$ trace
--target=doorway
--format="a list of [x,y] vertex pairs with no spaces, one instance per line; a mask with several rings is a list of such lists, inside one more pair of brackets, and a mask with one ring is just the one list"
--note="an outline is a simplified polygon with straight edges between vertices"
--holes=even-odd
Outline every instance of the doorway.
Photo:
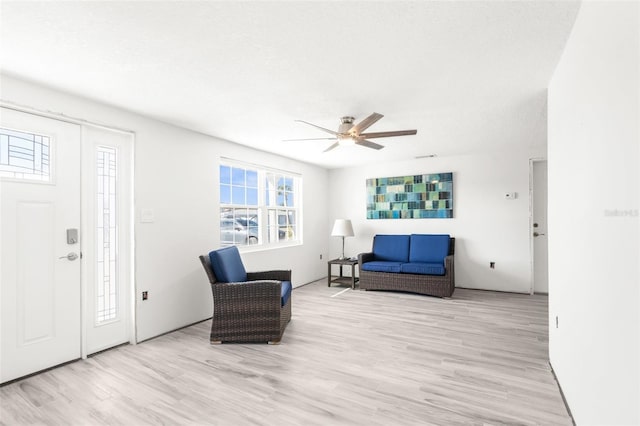
[[[132,217],[127,212],[131,210],[131,157],[133,136],[91,126],[4,107],[0,107],[0,114],[0,298],[1,302],[0,383],[10,381],[118,344],[135,341],[132,324],[133,316],[130,300],[132,289],[131,269]],[[102,321],[94,320],[99,309],[103,312]]]
[[530,234],[532,277],[531,294],[548,294],[548,260],[547,207],[548,182],[547,173],[547,160],[541,159],[532,159],[530,162]]

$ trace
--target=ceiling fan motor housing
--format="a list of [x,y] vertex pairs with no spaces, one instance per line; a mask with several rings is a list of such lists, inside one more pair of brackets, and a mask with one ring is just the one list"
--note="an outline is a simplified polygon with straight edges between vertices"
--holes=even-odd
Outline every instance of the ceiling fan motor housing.
[[348,131],[353,127],[353,123],[355,119],[355,118],[351,116],[345,116],[341,117],[341,123],[338,130],[338,133],[344,134],[349,132]]

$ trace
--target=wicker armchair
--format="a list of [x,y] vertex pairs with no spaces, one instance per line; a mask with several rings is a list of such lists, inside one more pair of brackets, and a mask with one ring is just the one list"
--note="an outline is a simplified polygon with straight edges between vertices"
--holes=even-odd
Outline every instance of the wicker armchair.
[[[207,255],[198,256],[210,281],[214,305],[210,340],[212,344],[227,342],[267,342],[271,344],[278,344],[291,317],[292,291],[290,270],[280,270],[257,272],[245,272],[238,250],[235,246],[214,251]],[[229,262],[233,268],[241,267],[242,280],[236,281],[229,278],[238,278],[228,274]],[[216,269],[220,277],[216,277]]]

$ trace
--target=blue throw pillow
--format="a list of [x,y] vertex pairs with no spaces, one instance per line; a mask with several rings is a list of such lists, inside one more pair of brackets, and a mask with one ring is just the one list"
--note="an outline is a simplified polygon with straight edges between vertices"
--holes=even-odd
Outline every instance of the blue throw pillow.
[[241,259],[237,246],[231,246],[210,252],[209,255],[212,267],[217,280],[221,282],[241,282],[247,280],[247,274]]

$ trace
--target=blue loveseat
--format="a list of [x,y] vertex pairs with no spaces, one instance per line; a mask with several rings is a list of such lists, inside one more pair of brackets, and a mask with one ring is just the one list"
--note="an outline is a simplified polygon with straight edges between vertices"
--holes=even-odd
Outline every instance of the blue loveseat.
[[358,254],[358,258],[360,275],[359,280],[360,289],[371,290],[390,290],[410,292],[441,297],[451,297],[455,289],[454,272],[454,257],[455,239],[448,235],[434,234],[388,235],[374,235],[372,252]]

